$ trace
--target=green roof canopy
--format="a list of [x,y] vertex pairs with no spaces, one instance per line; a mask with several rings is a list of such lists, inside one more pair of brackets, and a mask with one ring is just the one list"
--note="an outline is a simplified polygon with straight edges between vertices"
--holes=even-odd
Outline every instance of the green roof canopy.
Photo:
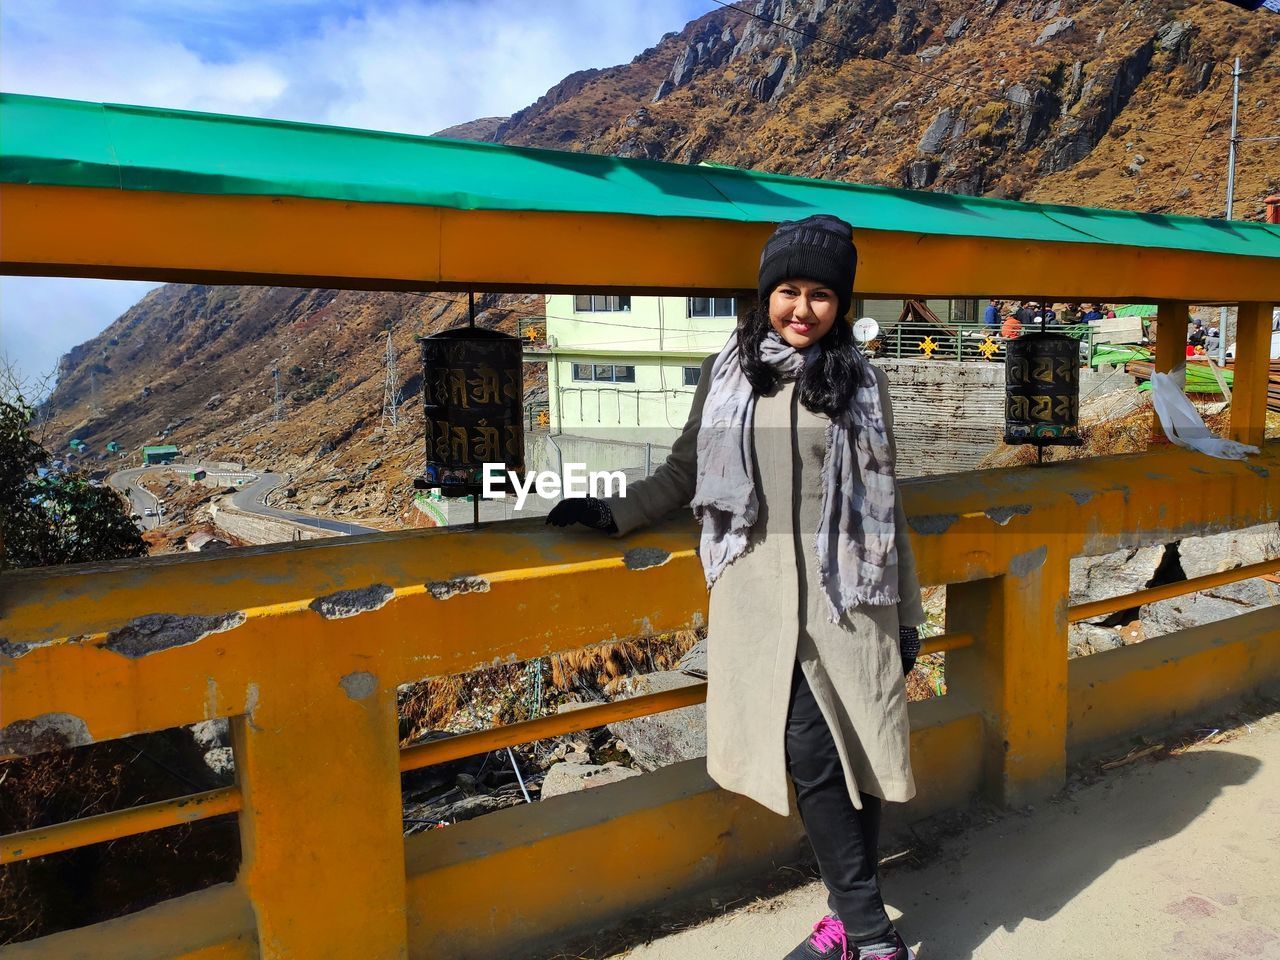
[[756,173],[717,165],[695,166],[489,144],[318,125],[0,93],[0,182],[212,195],[283,196],[480,210],[580,212],[770,223],[823,211],[841,216],[860,229],[957,236],[1109,244],[1280,259],[1280,228],[1268,225],[967,197]]
[[161,454],[175,454],[179,453],[179,448],[175,445],[157,445],[155,446],[146,446],[142,447],[144,455]]

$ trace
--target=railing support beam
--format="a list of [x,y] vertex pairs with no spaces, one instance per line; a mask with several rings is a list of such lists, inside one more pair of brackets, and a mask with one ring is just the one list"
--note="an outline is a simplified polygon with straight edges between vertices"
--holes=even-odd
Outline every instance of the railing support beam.
[[[1186,363],[1188,303],[1183,302],[1160,302],[1157,309],[1154,372],[1169,374]],[[1153,429],[1152,439],[1156,442],[1168,442],[1158,416],[1153,409],[1152,413]]]
[[1238,305],[1236,351],[1231,410],[1231,438],[1240,442],[1259,446],[1264,440],[1270,357],[1272,303],[1248,302]]
[[295,664],[277,663],[279,682],[250,699],[250,712],[232,720],[233,746],[243,802],[240,822],[243,857],[240,877],[255,907],[261,960],[356,956],[370,960],[402,960],[407,957],[406,892],[395,684],[382,681],[365,667],[338,662],[324,651],[334,649],[341,634],[341,620],[313,628],[316,635],[306,644],[289,644],[298,656]]
[[951,694],[973,700],[984,721],[984,788],[994,802],[1013,807],[1037,801],[1059,790],[1065,784],[1067,717],[1067,634],[1066,601],[1069,584],[1068,558],[1042,545],[1015,556],[1006,575],[948,586],[947,632],[972,634],[976,641],[972,647],[948,653],[948,683]]

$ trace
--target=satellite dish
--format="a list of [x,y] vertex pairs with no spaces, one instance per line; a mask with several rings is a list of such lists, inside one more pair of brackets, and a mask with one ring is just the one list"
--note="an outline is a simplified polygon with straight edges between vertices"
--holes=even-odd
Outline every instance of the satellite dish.
[[879,333],[879,326],[875,319],[868,317],[864,317],[857,320],[853,325],[853,332],[856,339],[861,343],[868,343],[876,338]]

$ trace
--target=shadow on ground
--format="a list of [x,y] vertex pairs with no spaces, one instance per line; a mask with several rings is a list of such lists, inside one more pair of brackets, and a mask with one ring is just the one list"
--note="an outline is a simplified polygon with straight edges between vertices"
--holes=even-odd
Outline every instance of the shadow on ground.
[[[910,941],[928,944],[927,960],[967,960],[987,941],[1007,939],[1027,921],[1049,921],[1092,884],[1135,853],[1177,837],[1227,789],[1248,783],[1262,766],[1257,759],[1223,751],[1191,752],[1094,785],[1061,801],[1027,813],[1012,814],[977,834],[961,837],[944,848],[942,860],[917,871],[889,871],[885,884],[887,898],[904,912],[898,926]],[[1146,888],[1138,892],[1151,910],[1173,921],[1180,912],[1204,909],[1187,899],[1194,889],[1218,902],[1234,901],[1238,890],[1204,891],[1202,864],[1181,861],[1171,853],[1152,870],[1145,866],[1134,879]],[[1079,957],[1110,956],[1111,943],[1089,941],[1098,934],[1087,927],[1080,932]],[[1228,860],[1248,852],[1232,848],[1238,839],[1224,838],[1223,854]],[[1258,955],[1228,952],[1229,957]]]

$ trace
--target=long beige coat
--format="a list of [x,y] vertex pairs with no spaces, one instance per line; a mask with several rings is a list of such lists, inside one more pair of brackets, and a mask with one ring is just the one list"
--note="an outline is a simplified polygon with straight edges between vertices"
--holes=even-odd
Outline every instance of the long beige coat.
[[[792,812],[785,763],[785,729],[794,664],[799,661],[837,743],[852,801],[860,808],[859,791],[891,801],[908,801],[916,792],[909,762],[909,724],[898,642],[898,624],[920,625],[925,619],[900,495],[896,512],[900,602],[896,607],[862,605],[836,624],[829,623],[816,563],[814,541],[821,509],[821,479],[827,418],[804,409],[792,381],[756,402],[754,425],[756,489],[761,509],[746,552],[727,568],[710,593],[708,630],[707,772],[724,788],[747,796],[782,816]],[[625,497],[608,500],[621,535],[689,505],[696,484],[697,436],[714,356],[705,361],[689,419],[668,460],[648,479],[628,485]],[[891,446],[895,443],[885,375],[876,368]]]

